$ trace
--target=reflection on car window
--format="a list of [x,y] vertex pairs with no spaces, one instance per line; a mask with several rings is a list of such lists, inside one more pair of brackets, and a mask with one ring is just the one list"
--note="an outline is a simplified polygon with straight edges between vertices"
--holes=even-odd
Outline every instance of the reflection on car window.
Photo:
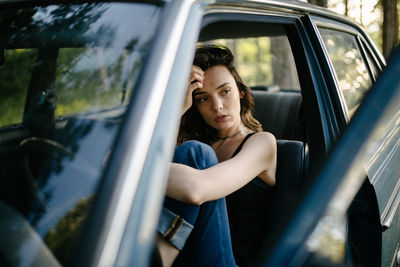
[[34,63],[33,57],[36,51],[31,50],[21,49],[9,50],[8,49],[1,52],[5,53],[7,59],[0,67],[0,127],[15,124],[22,123],[25,101],[27,92],[26,88],[28,88],[30,79],[30,73]]
[[91,112],[101,110],[114,108],[126,104],[130,94],[138,68],[142,65],[142,59],[141,52],[133,50],[131,51],[123,47],[119,48],[89,48],[81,49],[71,48],[59,49],[59,57],[56,76],[62,78],[56,80],[55,86],[57,89],[57,99],[56,116],[66,116],[84,112]]
[[[18,265],[29,256],[36,260],[39,251],[46,247],[61,264],[68,264],[79,235],[79,231],[89,211],[110,150],[122,121],[126,107],[149,50],[159,19],[160,7],[147,4],[101,3],[72,4],[3,9],[0,13],[1,28],[0,47],[6,53],[0,69],[0,208],[11,214],[19,214],[15,222],[0,223],[12,229],[24,224],[25,229],[32,229],[44,242],[30,242],[22,228],[19,234],[11,235],[13,248],[0,247],[0,261],[5,260],[13,265]],[[27,223],[21,223],[21,218],[25,219]],[[14,255],[6,255],[11,250]]]
[[289,42],[283,28],[280,28],[281,31],[279,35],[275,31],[273,36],[267,36],[248,38],[224,39],[215,40],[214,42],[223,44],[229,47],[234,54],[236,59],[239,73],[246,84],[251,87],[264,87],[268,90],[277,90],[281,89],[300,90],[300,87],[295,62]]
[[321,28],[319,29],[330,58],[333,64],[339,82],[339,86],[343,94],[348,110],[350,117],[352,116],[358,107],[364,95],[371,85],[371,79],[368,73],[365,62],[363,60],[360,54],[359,48],[357,44],[355,36],[339,31]]

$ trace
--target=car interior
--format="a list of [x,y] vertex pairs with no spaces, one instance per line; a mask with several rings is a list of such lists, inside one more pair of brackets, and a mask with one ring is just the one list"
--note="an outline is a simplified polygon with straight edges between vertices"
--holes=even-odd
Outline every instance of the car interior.
[[[276,183],[271,198],[259,203],[259,226],[253,226],[259,228],[261,240],[254,240],[255,255],[260,254],[264,248],[262,239],[272,237],[269,232],[279,226],[279,220],[271,219],[286,216],[281,209],[289,208],[295,203],[305,179],[308,168],[308,146],[306,128],[301,89],[295,63],[285,27],[280,24],[251,22],[238,22],[226,20],[207,24],[200,33],[199,42],[204,43],[213,43],[227,45],[235,55],[237,68],[242,78],[252,90],[254,101],[253,115],[262,124],[263,130],[273,133],[277,140],[277,162]],[[255,65],[256,69],[266,70],[274,78],[263,77],[259,79],[246,76],[246,72],[240,71],[244,68],[251,69],[251,64]],[[240,53],[246,53],[246,45],[254,41],[253,49],[257,51],[256,60],[252,61],[245,58],[252,58],[249,54],[241,55]],[[271,64],[271,69],[266,68],[262,64],[264,60]],[[268,56],[262,55],[261,49],[268,49]],[[241,265],[250,266],[254,262],[240,262]],[[251,201],[251,196],[244,197],[242,201]],[[284,74],[282,78],[278,72],[280,68]],[[274,50],[274,45],[280,48]],[[252,69],[256,74],[258,70]]]

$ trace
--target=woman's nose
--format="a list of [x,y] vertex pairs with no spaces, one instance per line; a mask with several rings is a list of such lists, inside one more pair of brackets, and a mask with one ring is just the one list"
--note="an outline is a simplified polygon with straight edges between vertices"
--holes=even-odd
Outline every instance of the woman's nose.
[[213,104],[212,108],[214,111],[218,111],[222,110],[223,106],[222,100],[218,98],[214,98],[213,100]]

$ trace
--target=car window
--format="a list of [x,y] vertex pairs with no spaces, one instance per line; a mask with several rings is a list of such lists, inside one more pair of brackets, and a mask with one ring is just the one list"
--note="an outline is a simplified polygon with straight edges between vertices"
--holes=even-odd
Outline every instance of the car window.
[[279,27],[271,36],[249,37],[245,38],[223,39],[217,39],[212,42],[219,43],[227,46],[234,53],[239,74],[246,84],[251,87],[261,90],[269,90],[273,91],[280,90],[300,90],[299,80],[293,55],[289,42],[283,27]]
[[[23,90],[28,88],[30,79],[30,71],[32,68],[34,63],[33,58],[33,51],[27,50],[22,51],[15,49],[10,50],[2,49],[7,59],[0,67],[0,127],[15,124],[22,123],[23,118],[23,114],[27,90]],[[25,67],[21,69],[19,62],[23,62]]]
[[379,69],[377,65],[375,60],[374,60],[372,55],[371,54],[369,48],[368,50],[368,46],[363,40],[361,43],[363,47],[365,52],[365,56],[368,63],[369,68],[370,66],[370,71],[372,72],[372,76],[374,80],[376,80],[378,76],[379,72]]
[[304,132],[301,115],[301,102],[300,85],[295,57],[291,46],[296,44],[289,42],[288,33],[293,29],[285,25],[274,23],[266,23],[239,21],[217,22],[209,24],[202,30],[199,39],[201,44],[214,44],[227,46],[235,57],[235,65],[240,76],[244,83],[252,89],[254,101],[253,114],[261,124],[264,130],[272,133],[278,139],[303,140]]
[[371,85],[371,81],[366,64],[361,56],[359,47],[355,36],[354,35],[336,30],[321,28],[319,30],[336,73],[338,79],[340,90],[342,91],[347,107],[349,116],[351,117],[357,109],[363,97],[370,87]]
[[[119,128],[123,120],[127,104],[131,97],[138,77],[148,54],[159,20],[162,6],[140,3],[81,3],[30,7],[3,8],[0,12],[1,29],[0,46],[5,56],[0,67],[0,210],[1,214],[0,224],[14,233],[6,236],[10,242],[6,245],[0,242],[0,261],[6,261],[8,266],[26,266],[23,262],[32,261],[38,266],[45,266],[51,261],[67,264],[80,237],[80,230],[88,214]],[[21,127],[9,127],[16,123]]]

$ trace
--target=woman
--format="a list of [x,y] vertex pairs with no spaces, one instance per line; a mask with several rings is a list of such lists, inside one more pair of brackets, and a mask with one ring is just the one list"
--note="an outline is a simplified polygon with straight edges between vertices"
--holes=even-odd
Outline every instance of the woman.
[[162,237],[157,242],[164,265],[170,265],[179,253],[175,265],[187,265],[236,266],[232,251],[225,201],[224,197],[241,188],[257,177],[270,186],[275,185],[276,153],[276,141],[272,134],[261,131],[261,126],[251,114],[253,99],[249,88],[244,85],[234,66],[234,57],[226,47],[216,46],[204,46],[197,49],[189,81],[184,105],[179,137],[180,144],[177,148],[171,168],[167,188],[167,195],[158,230]]

